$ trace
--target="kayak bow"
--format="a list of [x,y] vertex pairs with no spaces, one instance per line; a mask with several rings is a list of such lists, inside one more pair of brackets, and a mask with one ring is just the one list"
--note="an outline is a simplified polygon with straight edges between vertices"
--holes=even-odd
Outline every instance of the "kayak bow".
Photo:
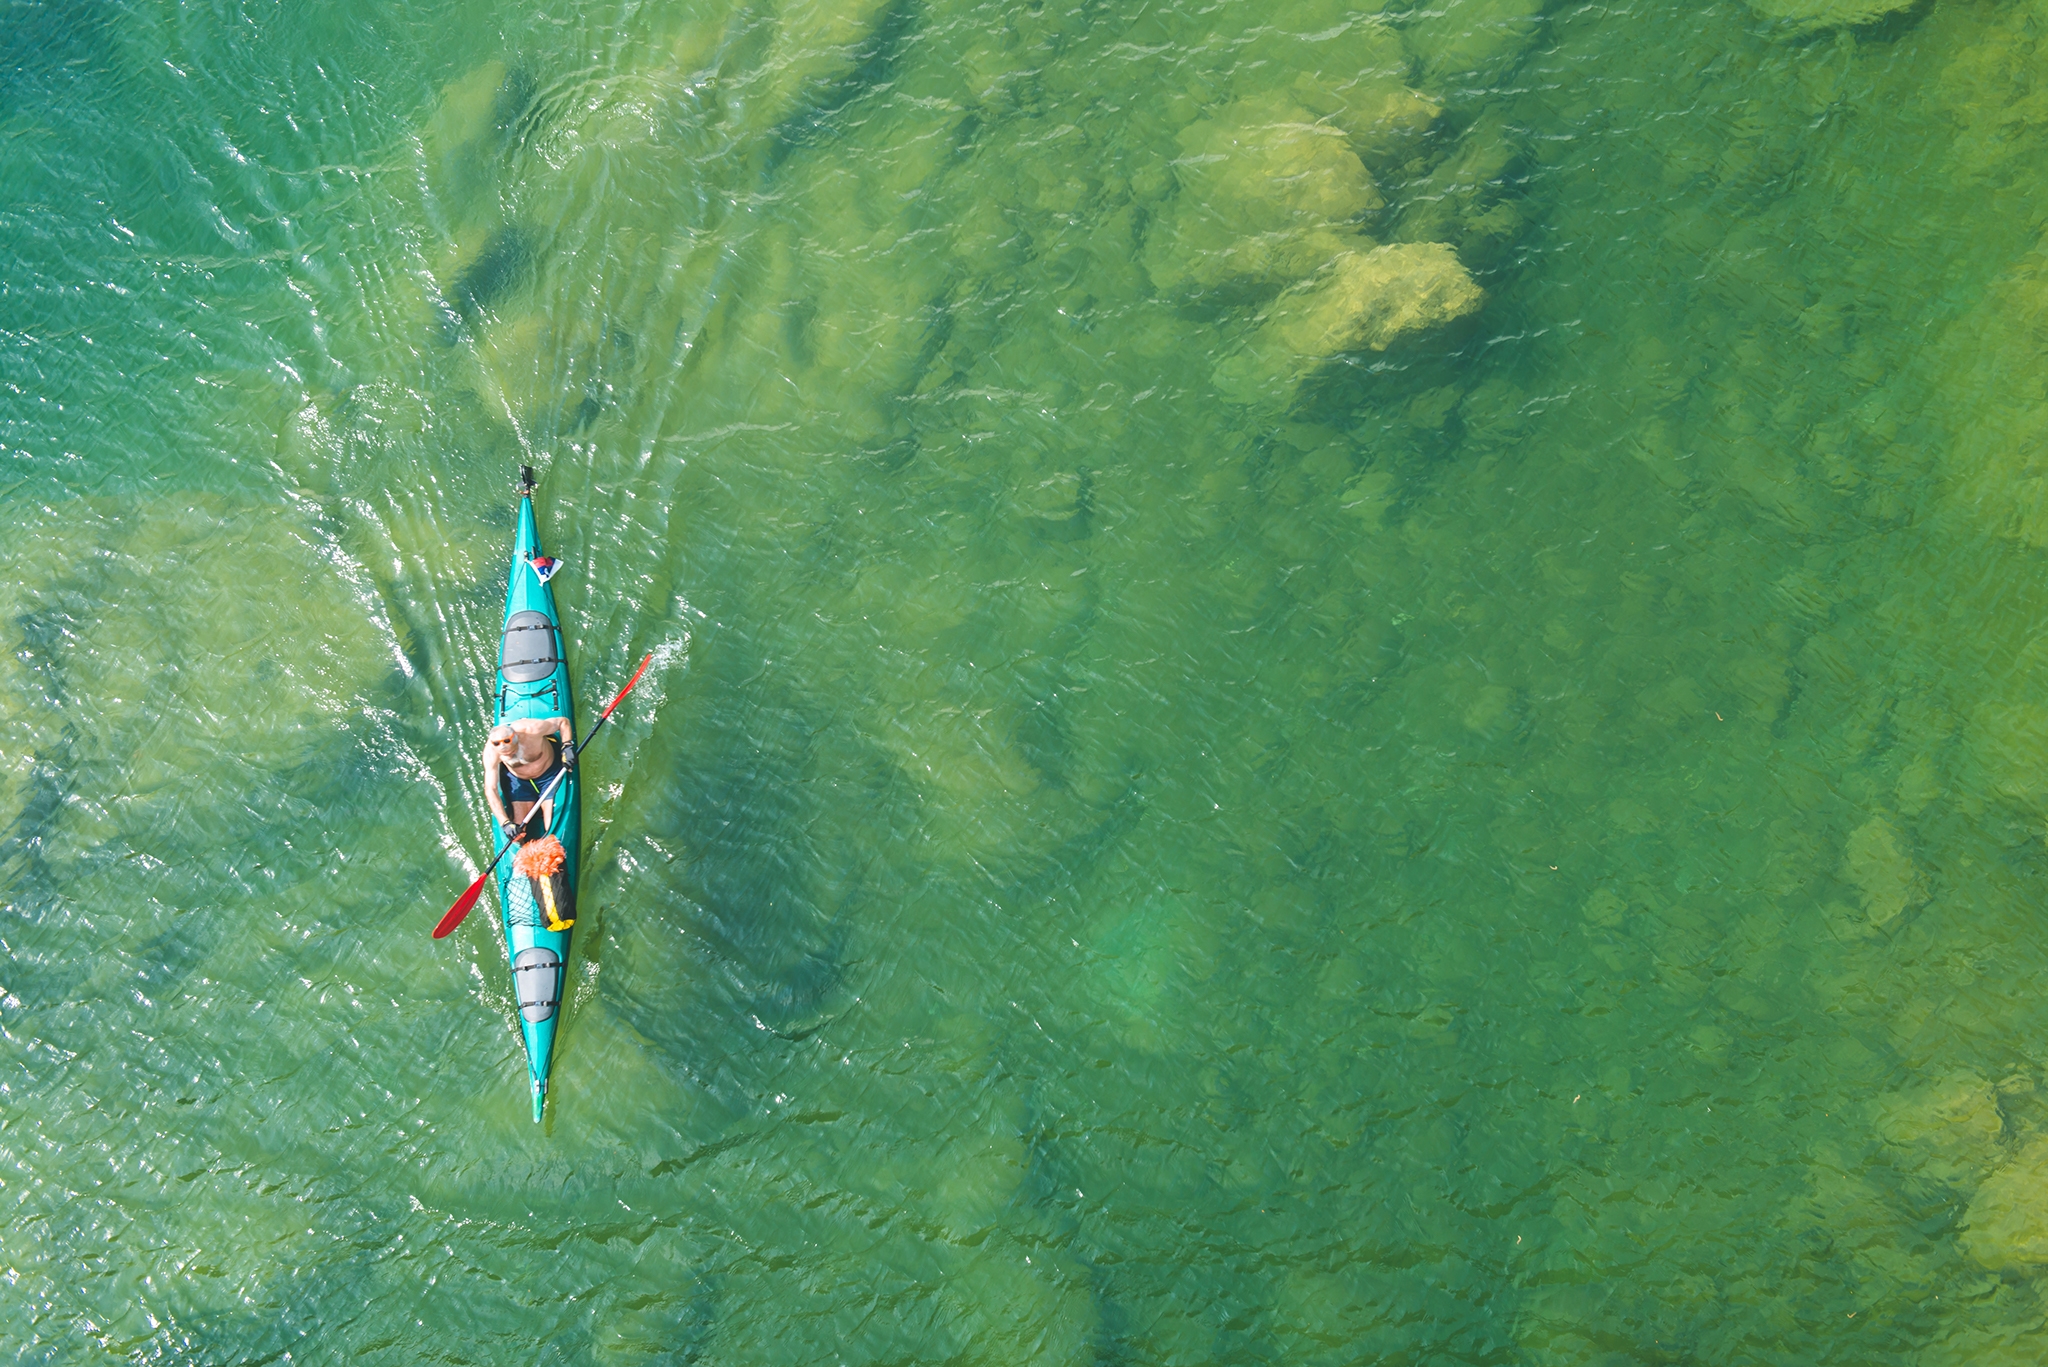
[[[559,840],[566,856],[562,869],[549,878],[530,878],[515,870],[516,857],[504,856],[508,839],[500,829],[494,835],[498,885],[508,957],[528,1061],[533,1120],[542,1120],[555,1036],[564,989],[580,859],[580,785],[575,767],[563,774],[553,796],[553,816],[546,829]],[[561,626],[549,581],[558,563],[542,554],[532,502],[533,480],[531,468],[522,467],[518,523],[509,576],[495,696],[494,723],[574,715]]]

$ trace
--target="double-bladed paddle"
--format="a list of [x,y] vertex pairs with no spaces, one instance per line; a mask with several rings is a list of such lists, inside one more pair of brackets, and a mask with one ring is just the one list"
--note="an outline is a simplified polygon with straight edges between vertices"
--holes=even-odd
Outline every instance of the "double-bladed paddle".
[[[544,830],[544,807],[568,773],[570,766],[595,737],[605,722],[640,680],[652,658],[651,651],[641,662],[631,678],[605,708],[582,742],[567,747],[561,766],[533,804],[523,835],[527,839],[537,838]],[[508,841],[482,873],[451,907],[434,929],[433,938],[444,938],[461,924],[478,899],[484,886],[507,851],[515,847],[520,841]]]

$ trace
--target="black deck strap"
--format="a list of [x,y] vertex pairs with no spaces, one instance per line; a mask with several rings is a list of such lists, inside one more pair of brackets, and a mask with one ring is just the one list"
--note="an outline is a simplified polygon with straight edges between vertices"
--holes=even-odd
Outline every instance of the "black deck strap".
[[559,699],[559,686],[549,675],[549,680],[538,687],[509,684],[499,689],[497,696],[497,710],[500,718],[516,704],[538,702],[544,698],[550,700],[544,715],[558,715],[561,711]]

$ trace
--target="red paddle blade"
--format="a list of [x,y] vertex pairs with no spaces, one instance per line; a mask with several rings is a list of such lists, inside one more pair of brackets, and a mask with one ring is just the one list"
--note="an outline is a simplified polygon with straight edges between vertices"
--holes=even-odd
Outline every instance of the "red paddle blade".
[[626,684],[604,709],[599,719],[601,721],[608,717],[631,691],[641,678],[652,659],[652,651],[643,658],[633,675]]
[[433,931],[433,938],[444,938],[461,924],[478,899],[491,871],[487,871],[477,879],[447,912]]

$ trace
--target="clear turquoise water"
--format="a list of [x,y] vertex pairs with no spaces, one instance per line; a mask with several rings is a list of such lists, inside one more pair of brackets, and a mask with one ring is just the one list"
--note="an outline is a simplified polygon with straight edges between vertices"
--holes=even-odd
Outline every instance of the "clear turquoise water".
[[[1943,0],[1884,18],[1848,6],[1214,5],[440,3],[360,8],[16,1],[0,12],[0,430],[10,521],[1,545],[0,1349],[16,1362],[2033,1363],[2048,1239],[2039,881],[2048,863],[2048,341],[2046,8]],[[601,699],[647,649],[659,664],[588,760],[589,868],[548,1122],[532,1126],[493,916],[427,938],[488,844],[476,770],[519,462],[535,463],[582,698]],[[1429,132],[1368,147],[1329,231],[1451,247],[1486,299],[1465,323],[1327,360],[1273,351],[1264,315],[1316,287],[1328,240],[1231,214],[1244,161],[1200,159],[1236,110],[1323,96],[1361,71],[1442,108]],[[1317,260],[1219,281],[1185,278],[1262,227]]]

